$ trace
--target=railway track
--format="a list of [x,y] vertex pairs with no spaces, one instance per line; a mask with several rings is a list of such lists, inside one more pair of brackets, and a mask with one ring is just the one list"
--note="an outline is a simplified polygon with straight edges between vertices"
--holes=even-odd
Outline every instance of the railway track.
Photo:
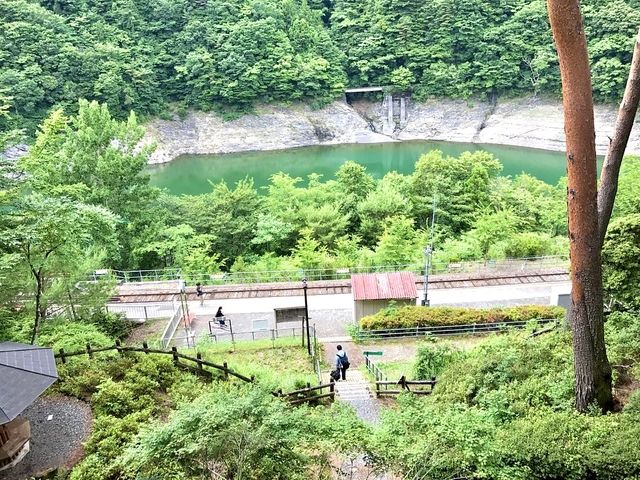
[[[569,281],[569,274],[567,270],[562,268],[522,271],[501,271],[477,273],[434,275],[429,278],[429,289],[467,288],[508,285],[522,285],[534,283]],[[295,282],[284,282],[280,283],[269,283],[214,285],[204,287],[205,300],[293,296],[302,295],[302,284]],[[138,303],[179,301],[179,295],[175,288],[168,285],[155,285],[151,283],[128,283],[118,286],[118,294],[111,299],[110,303]],[[308,282],[307,295],[351,294],[351,282],[349,278],[344,280],[332,280],[312,281]],[[187,287],[187,296],[189,300],[197,300],[194,287]],[[416,285],[419,289],[423,288],[423,278],[416,276]]]

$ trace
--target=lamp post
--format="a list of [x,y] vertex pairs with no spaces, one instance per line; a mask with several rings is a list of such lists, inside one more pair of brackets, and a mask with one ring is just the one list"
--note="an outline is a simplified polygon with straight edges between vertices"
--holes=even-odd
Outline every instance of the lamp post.
[[428,283],[429,273],[431,266],[431,258],[433,251],[433,241],[435,229],[435,219],[437,203],[437,198],[435,194],[433,198],[432,214],[431,225],[431,229],[429,241],[429,245],[423,251],[425,258],[424,286],[424,297],[420,304],[423,306],[429,306],[430,302],[428,298]]
[[424,249],[425,262],[424,281],[424,297],[421,303],[422,306],[429,306],[430,304],[428,297],[428,286],[429,272],[431,264],[431,259],[432,249],[431,244]]
[[[302,281],[303,285],[304,298],[305,308],[306,330],[307,345],[308,353],[311,356],[311,349],[309,329],[309,315],[308,310],[307,287],[307,279],[305,277]],[[304,336],[304,331],[303,334]]]

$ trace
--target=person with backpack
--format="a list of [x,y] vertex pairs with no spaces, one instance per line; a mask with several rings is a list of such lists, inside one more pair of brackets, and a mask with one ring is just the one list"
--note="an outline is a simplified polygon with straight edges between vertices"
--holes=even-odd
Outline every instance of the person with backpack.
[[350,365],[346,351],[343,350],[341,345],[337,345],[336,364],[336,370],[341,373],[341,379],[346,381],[346,371]]
[[202,285],[201,283],[197,283],[196,286],[196,294],[197,298],[200,300],[200,304],[202,307],[204,299],[204,294],[203,290]]

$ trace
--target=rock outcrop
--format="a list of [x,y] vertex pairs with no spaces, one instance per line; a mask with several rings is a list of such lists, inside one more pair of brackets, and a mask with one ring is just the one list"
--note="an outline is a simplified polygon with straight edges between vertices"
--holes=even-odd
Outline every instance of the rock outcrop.
[[164,163],[184,154],[203,154],[226,153],[257,150],[275,150],[302,146],[359,143],[371,143],[395,141],[390,137],[374,132],[368,123],[347,104],[342,102],[335,102],[322,109],[313,110],[307,106],[295,105],[290,107],[270,106],[260,107],[255,114],[249,114],[232,121],[223,121],[217,114],[198,112],[190,112],[184,120],[156,120],[148,124],[144,142],[156,142],[157,148],[151,158],[150,163]]
[[[350,105],[344,102],[335,102],[322,109],[314,110],[304,105],[259,107],[256,112],[232,121],[224,121],[214,113],[190,112],[184,120],[155,120],[148,124],[144,143],[155,142],[158,146],[149,163],[164,163],[184,154],[203,154],[226,153],[256,150],[275,150],[301,146],[383,142],[403,140],[435,140],[470,143],[510,145],[560,151],[564,149],[562,106],[558,100],[531,97],[516,99],[500,99],[494,102],[435,99],[422,102],[409,102],[407,123],[397,127],[392,135],[382,135],[385,113],[380,102],[357,101]],[[597,153],[605,154],[614,124],[617,108],[612,105],[597,105],[595,109]],[[640,154],[640,125],[636,125],[628,145],[627,153]]]

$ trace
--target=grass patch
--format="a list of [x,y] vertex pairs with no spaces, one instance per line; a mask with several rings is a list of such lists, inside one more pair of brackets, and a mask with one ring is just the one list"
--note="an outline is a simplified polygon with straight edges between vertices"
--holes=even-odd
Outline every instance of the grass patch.
[[314,385],[318,383],[311,359],[308,355],[307,350],[301,346],[300,338],[283,338],[274,340],[238,341],[234,345],[230,342],[220,342],[214,343],[208,340],[199,341],[195,349],[184,350],[190,352],[200,352],[205,360],[220,364],[227,362],[228,367],[244,375],[249,376],[253,375],[259,383],[273,390],[280,388],[287,391],[303,387],[308,382]]
[[413,376],[415,359],[412,358],[404,361],[377,362],[376,365],[382,370],[389,380],[398,380],[404,375],[408,380],[413,379]]

